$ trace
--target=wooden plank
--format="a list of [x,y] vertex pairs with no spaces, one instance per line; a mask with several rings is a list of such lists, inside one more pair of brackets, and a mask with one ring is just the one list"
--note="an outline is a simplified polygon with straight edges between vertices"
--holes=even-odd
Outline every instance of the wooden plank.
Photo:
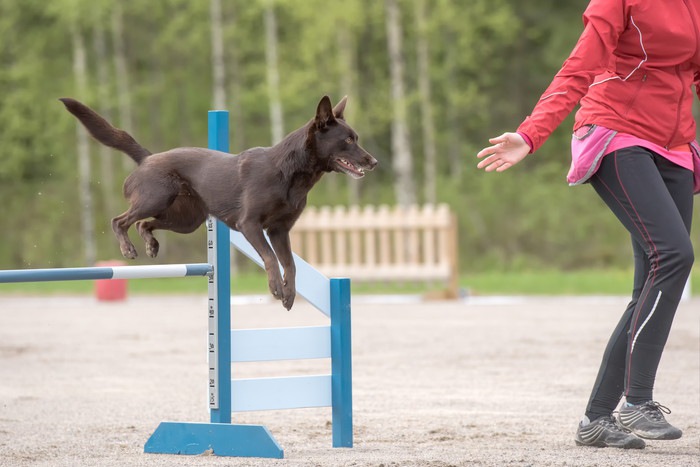
[[332,386],[331,375],[314,375],[310,376],[301,376],[247,379],[232,379],[232,411],[236,412],[301,408],[318,407],[327,407],[332,405],[331,394]]
[[247,362],[306,359],[329,358],[331,354],[330,339],[330,326],[310,326],[308,327],[276,328],[248,329],[237,329],[231,330],[231,362]]

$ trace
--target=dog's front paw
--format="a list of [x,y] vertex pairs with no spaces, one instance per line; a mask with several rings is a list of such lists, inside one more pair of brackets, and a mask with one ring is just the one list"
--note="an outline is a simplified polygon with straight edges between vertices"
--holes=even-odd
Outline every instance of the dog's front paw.
[[280,278],[269,278],[269,288],[270,292],[276,299],[281,300],[283,297],[283,291],[282,282]]
[[289,311],[292,307],[294,303],[296,294],[295,293],[295,292],[290,293],[292,294],[286,295],[282,298],[282,303],[284,307]]
[[294,283],[289,281],[285,281],[283,287],[283,292],[282,301],[283,305],[287,310],[291,309],[294,303],[296,294],[295,285]]

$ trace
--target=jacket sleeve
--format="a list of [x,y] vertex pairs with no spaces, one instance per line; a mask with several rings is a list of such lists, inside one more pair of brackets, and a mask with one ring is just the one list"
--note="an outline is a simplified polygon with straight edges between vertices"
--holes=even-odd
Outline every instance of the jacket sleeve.
[[532,140],[532,152],[538,150],[572,110],[585,94],[595,77],[607,69],[614,59],[613,54],[618,42],[619,37],[626,27],[625,0],[592,0],[583,15],[584,29],[576,45],[549,86],[539,99],[532,112],[516,130],[525,134]]

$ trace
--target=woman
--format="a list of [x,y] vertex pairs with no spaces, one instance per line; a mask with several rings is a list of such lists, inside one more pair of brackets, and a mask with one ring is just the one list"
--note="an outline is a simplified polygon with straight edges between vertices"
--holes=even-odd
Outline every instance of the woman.
[[478,167],[489,171],[505,171],[536,151],[579,102],[572,141],[572,166],[567,178],[571,185],[589,183],[631,235],[635,268],[632,298],[610,338],[584,415],[577,429],[575,440],[578,445],[603,447],[644,448],[644,439],[678,439],[683,432],[667,422],[663,414],[671,412],[653,400],[653,387],[657,369],[684,286],[688,278],[694,259],[690,235],[693,193],[700,191],[700,159],[692,110],[693,94],[700,92],[700,3],[695,0],[591,0],[583,16],[584,30],[574,49],[532,111],[516,131],[489,140],[492,145],[480,151]]

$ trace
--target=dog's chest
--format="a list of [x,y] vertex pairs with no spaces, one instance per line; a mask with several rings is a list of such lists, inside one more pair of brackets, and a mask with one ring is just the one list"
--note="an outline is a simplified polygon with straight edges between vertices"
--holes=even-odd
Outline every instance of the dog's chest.
[[320,179],[321,175],[310,174],[306,173],[302,173],[300,174],[295,174],[291,180],[287,190],[286,199],[286,203],[291,211],[296,211],[298,216],[306,205],[307,195],[316,182]]

